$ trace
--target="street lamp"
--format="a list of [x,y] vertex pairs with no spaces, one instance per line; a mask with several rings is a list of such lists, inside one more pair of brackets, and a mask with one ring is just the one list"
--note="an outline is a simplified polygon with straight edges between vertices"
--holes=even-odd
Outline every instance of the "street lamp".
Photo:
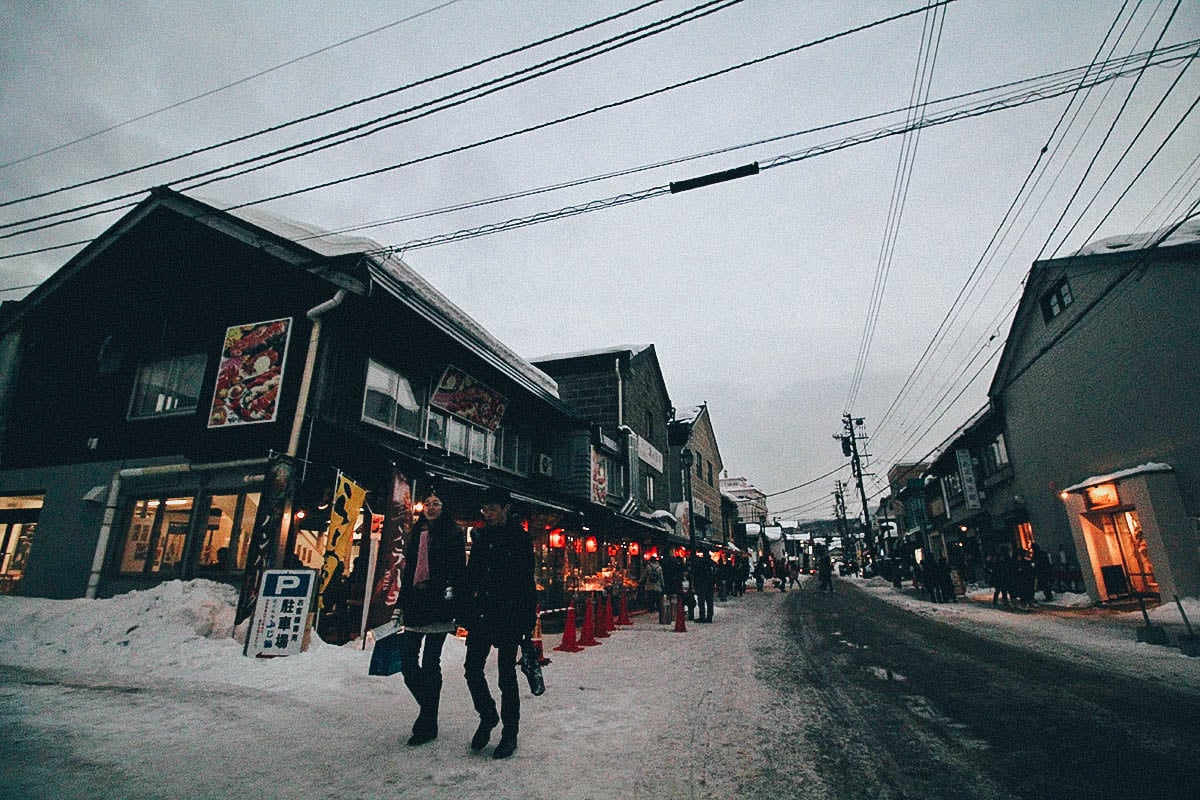
[[695,559],[696,551],[696,539],[695,522],[693,512],[693,501],[691,479],[691,468],[693,464],[693,454],[687,447],[680,450],[680,464],[684,472],[684,484],[688,513],[688,521],[691,556]]

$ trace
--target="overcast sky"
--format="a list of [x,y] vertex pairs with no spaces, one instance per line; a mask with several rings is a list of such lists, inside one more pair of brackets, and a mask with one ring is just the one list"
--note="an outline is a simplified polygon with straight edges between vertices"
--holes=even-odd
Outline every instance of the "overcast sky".
[[[1197,197],[1199,114],[1168,135],[1198,95],[1200,68],[1188,70],[1110,179],[1106,177],[1188,61],[1177,61],[1102,84],[1068,107],[1069,95],[925,128],[916,141],[873,133],[905,124],[904,112],[804,134],[808,130],[910,106],[920,62],[932,101],[1088,65],[1117,19],[1105,58],[1150,50],[1176,2],[1127,4],[1114,0],[1034,1],[955,0],[941,12],[921,12],[670,91],[449,155],[259,205],[261,209],[337,230],[798,134],[704,158],[441,215],[371,227],[358,232],[389,246],[640,192],[757,161],[760,174],[690,192],[669,194],[440,246],[407,249],[402,257],[498,337],[527,357],[622,344],[655,343],[675,407],[708,402],[725,468],[772,493],[814,480],[845,462],[833,437],[847,409],[863,420],[880,485],[891,463],[921,458],[981,407],[1023,278],[1035,257],[1068,253],[1093,238],[1162,227]],[[409,84],[634,8],[636,1],[552,2],[409,0],[405,2],[9,2],[0,11],[0,203],[138,167]],[[788,2],[745,0],[657,35],[527,82],[321,152],[194,189],[225,208],[427,156],[585,112],[923,7],[923,2]],[[189,176],[445,96],[694,7],[689,1],[665,0],[618,20],[453,76],[219,149],[82,188],[0,208],[0,226],[166,183],[187,192]],[[112,213],[0,240],[0,255],[90,239],[118,218]],[[79,250],[75,247],[0,260],[0,289],[38,283]],[[849,470],[771,499],[771,511],[786,518],[828,516],[833,482]],[[1159,47],[1200,39],[1200,5],[1182,2]],[[988,92],[928,106],[926,118],[964,112],[1001,96]],[[1016,201],[1020,212],[1005,226],[1005,211]],[[777,157],[803,153],[812,156],[782,164]],[[850,138],[863,143],[823,153]]]

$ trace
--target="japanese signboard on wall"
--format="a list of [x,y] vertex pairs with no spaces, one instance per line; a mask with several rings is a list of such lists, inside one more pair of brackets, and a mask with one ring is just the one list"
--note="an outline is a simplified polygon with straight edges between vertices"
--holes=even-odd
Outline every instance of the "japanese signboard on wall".
[[315,570],[268,570],[263,573],[261,586],[253,617],[247,636],[245,654],[249,656],[262,657],[288,656],[302,651],[310,599],[315,578]]
[[969,450],[960,448],[956,450],[957,463],[964,495],[965,504],[968,509],[981,509],[981,498],[977,487],[972,459]]
[[278,410],[279,395],[289,339],[291,318],[227,327],[222,350],[208,426],[212,428],[249,423],[271,422],[275,420]]
[[499,427],[507,405],[506,399],[469,375],[453,366],[448,366],[443,375],[430,401],[430,405],[460,417],[474,424],[492,431]]
[[591,450],[591,466],[590,495],[592,502],[603,505],[607,503],[608,485],[607,460],[594,446]]

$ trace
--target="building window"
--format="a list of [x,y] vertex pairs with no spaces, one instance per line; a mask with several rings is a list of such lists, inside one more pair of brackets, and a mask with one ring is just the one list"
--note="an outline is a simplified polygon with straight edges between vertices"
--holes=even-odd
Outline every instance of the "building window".
[[410,381],[398,372],[369,360],[362,416],[364,420],[376,423],[398,432],[415,437],[420,436],[421,407]]
[[653,475],[647,474],[643,476],[643,494],[647,503],[652,504],[655,502],[655,479]]
[[204,353],[167,358],[143,364],[139,367],[128,416],[132,420],[193,413],[198,407],[201,384],[203,380],[207,359]]
[[43,503],[43,496],[10,496],[0,498],[0,595],[17,594],[28,560]]
[[[134,498],[123,536],[119,541],[117,572],[123,575],[155,576],[176,578],[203,575],[216,577],[244,569],[260,495],[255,492],[214,495],[201,502],[190,496],[147,496]],[[195,517],[196,511],[202,514],[203,524]]]
[[987,466],[988,475],[994,474],[1009,464],[1005,441],[1003,434],[999,434],[996,439],[989,444],[985,457]]
[[1073,301],[1073,296],[1066,277],[1059,279],[1050,290],[1041,297],[1041,306],[1044,319],[1047,323],[1065,310]]
[[710,460],[707,464],[707,482],[709,486],[713,486],[713,466]]

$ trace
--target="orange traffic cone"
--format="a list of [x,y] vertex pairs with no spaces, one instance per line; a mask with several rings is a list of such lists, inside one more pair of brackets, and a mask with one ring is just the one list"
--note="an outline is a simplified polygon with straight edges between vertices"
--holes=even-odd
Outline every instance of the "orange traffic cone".
[[613,628],[611,621],[611,598],[607,595],[604,603],[597,602],[598,605],[597,610],[596,629],[595,634],[597,638],[608,638]]
[[560,645],[552,649],[564,652],[578,652],[584,649],[576,641],[576,630],[575,609],[571,607],[567,609],[565,627]]
[[617,625],[626,626],[633,624],[629,615],[627,597],[624,593],[621,595],[620,608],[620,613],[616,623]]
[[674,632],[687,632],[684,615],[684,604],[681,598],[676,604],[676,616]]
[[582,647],[596,646],[602,644],[596,638],[593,604],[593,599],[589,597],[585,602],[585,613],[582,634],[578,643]]

